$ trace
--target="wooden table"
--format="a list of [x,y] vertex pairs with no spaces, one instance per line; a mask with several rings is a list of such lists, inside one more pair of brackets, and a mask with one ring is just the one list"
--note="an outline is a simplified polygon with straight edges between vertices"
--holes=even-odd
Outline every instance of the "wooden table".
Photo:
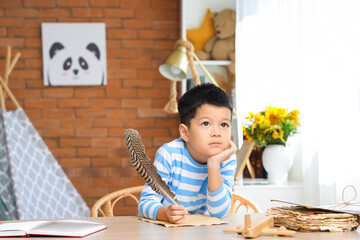
[[[122,239],[127,240],[136,240],[140,239],[147,240],[190,240],[194,239],[209,240],[244,239],[244,237],[235,233],[224,233],[222,230],[227,227],[235,227],[243,222],[243,215],[230,215],[223,220],[231,221],[230,223],[222,225],[218,225],[194,227],[188,227],[166,228],[162,226],[138,220],[135,216],[125,216],[101,218],[84,218],[83,220],[98,222],[106,224],[108,229],[83,238],[85,240],[118,240]],[[360,230],[347,232],[315,232],[309,233],[297,232],[294,237],[281,237],[273,235],[263,235],[255,239],[263,240],[264,239],[275,239],[286,240],[290,239],[295,240],[301,239],[312,240],[341,240],[360,239]],[[49,237],[31,237],[30,240],[68,240],[72,238]],[[0,238],[0,240],[4,239],[12,240],[25,238]]]

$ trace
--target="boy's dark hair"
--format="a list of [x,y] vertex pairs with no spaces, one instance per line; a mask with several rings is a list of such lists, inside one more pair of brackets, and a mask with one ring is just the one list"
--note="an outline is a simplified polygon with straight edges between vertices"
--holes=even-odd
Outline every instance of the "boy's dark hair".
[[196,86],[187,91],[178,101],[178,107],[180,122],[190,127],[190,120],[194,118],[196,113],[196,110],[200,107],[205,104],[227,107],[232,113],[233,105],[231,97],[224,91],[220,88],[211,83],[204,83]]

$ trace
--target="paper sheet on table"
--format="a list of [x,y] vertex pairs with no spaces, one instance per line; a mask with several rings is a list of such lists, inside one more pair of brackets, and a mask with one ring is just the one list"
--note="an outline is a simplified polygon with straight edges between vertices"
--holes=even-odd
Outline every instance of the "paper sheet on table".
[[183,223],[179,224],[174,224],[169,222],[163,221],[158,221],[141,217],[138,218],[140,219],[147,222],[148,222],[162,225],[168,228],[169,227],[173,227],[192,226],[205,226],[222,224],[227,223],[227,222],[215,217],[211,217],[203,215],[195,214],[192,215],[187,215],[185,216],[185,220]]

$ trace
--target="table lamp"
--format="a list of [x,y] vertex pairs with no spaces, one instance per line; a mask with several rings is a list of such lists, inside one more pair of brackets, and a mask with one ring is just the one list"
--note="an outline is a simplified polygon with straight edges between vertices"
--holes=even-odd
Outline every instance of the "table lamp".
[[175,51],[168,56],[165,61],[159,68],[160,73],[166,78],[172,81],[170,92],[170,97],[169,101],[164,108],[164,111],[168,113],[178,113],[176,96],[176,81],[181,81],[186,79],[188,71],[188,65],[190,65],[193,77],[194,85],[200,84],[199,76],[195,66],[194,59],[196,61],[213,84],[219,87],[217,83],[200,61],[194,52],[193,44],[185,39],[181,39],[176,42],[175,47]]

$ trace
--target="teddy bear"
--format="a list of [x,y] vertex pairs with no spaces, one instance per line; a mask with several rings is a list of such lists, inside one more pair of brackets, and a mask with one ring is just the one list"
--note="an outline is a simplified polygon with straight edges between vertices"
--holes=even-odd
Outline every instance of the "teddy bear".
[[196,54],[200,60],[229,60],[232,62],[228,68],[231,73],[235,75],[235,36],[236,16],[236,12],[232,9],[224,9],[219,12],[213,12],[212,17],[214,21],[215,31],[215,36],[211,37],[206,43],[203,50],[197,51]]
[[214,73],[215,79],[219,86],[227,92],[230,93],[235,86],[235,36],[236,16],[236,12],[232,9],[224,9],[219,12],[213,12],[211,16],[214,22],[215,31],[215,35],[208,40],[201,51],[196,51],[196,54],[200,60],[229,60],[231,61],[230,65],[226,68],[226,72],[227,78],[220,74]]

